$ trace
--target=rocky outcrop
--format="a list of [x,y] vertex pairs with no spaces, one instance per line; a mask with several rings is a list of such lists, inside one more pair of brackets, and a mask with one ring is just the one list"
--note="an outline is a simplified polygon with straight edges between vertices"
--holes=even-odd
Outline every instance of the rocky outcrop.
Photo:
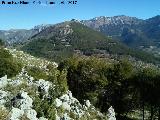
[[112,106],[108,109],[108,116],[109,120],[116,120],[115,113],[115,112]]
[[36,118],[37,113],[36,111],[32,109],[32,105],[33,101],[28,95],[27,92],[22,91],[21,93],[17,94],[17,96],[16,96],[11,100],[12,108],[11,115],[9,116],[11,116],[10,120],[20,120],[18,119],[24,115],[29,119],[32,120],[38,120],[37,116]]
[[63,29],[60,29],[60,33],[62,36],[66,35],[74,33],[73,32],[73,31],[70,25],[66,25]]
[[45,96],[48,96],[49,89],[52,85],[51,82],[43,80],[44,79],[41,79],[37,81],[36,80],[35,84],[39,89],[39,91],[43,92],[41,91],[45,92]]
[[70,111],[68,112],[73,112],[74,114],[79,116],[80,117],[84,114],[83,107],[82,106],[77,99],[73,97],[71,91],[67,91],[67,93],[60,97],[55,99],[55,105],[57,108],[61,107],[65,110]]

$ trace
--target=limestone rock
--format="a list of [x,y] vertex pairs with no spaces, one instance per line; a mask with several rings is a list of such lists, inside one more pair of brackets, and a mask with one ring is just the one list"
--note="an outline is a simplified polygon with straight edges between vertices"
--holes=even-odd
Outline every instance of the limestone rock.
[[[27,92],[22,91],[21,93],[20,93],[10,101],[12,101],[13,108],[12,111],[11,118],[14,118],[11,120],[18,120],[18,118],[25,114],[27,118],[29,118],[31,120],[37,120],[39,119],[35,116],[37,115],[36,111],[32,109],[32,105],[33,101],[28,95]],[[16,114],[16,112],[19,112],[19,114]]]
[[111,106],[108,110],[108,114],[109,120],[116,120],[115,113],[113,107]]
[[40,116],[39,120],[49,120],[47,118],[41,117]]
[[3,76],[5,77],[0,78],[0,88],[4,88],[8,83],[7,75]]
[[71,120],[71,118],[69,117],[67,113],[66,112],[63,116],[63,120]]
[[90,107],[91,105],[90,101],[88,100],[87,99],[85,103],[87,107]]
[[[29,110],[27,110],[26,113],[27,118],[29,118],[31,120],[38,120],[37,116],[36,118],[37,112],[35,110],[31,109]],[[45,119],[44,118],[44,120],[45,120]]]
[[19,119],[24,113],[24,111],[17,108],[15,108],[13,107],[11,112],[11,116],[10,120],[19,120]]
[[8,92],[7,92],[0,90],[0,106],[3,106],[6,101],[5,98],[6,97],[8,96]]
[[43,79],[38,80],[40,81],[36,81],[36,86],[37,86],[47,94],[48,94],[49,89],[52,84],[51,83],[51,82],[43,80]]
[[57,108],[61,106],[62,105],[62,101],[60,99],[56,98],[55,101],[55,105]]

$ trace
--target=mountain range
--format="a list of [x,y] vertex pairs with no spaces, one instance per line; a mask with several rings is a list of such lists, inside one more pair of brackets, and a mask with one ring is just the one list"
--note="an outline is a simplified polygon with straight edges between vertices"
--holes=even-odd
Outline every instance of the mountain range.
[[103,17],[98,17],[88,20],[86,20],[80,21],[84,24],[93,29],[101,32],[106,35],[110,36],[117,39],[121,41],[127,45],[131,47],[145,50],[155,52],[153,53],[159,54],[159,50],[160,36],[159,37],[160,31],[160,17],[159,15],[145,20],[139,19],[135,17],[131,17],[122,15],[121,16],[107,17],[101,16]]
[[47,25],[41,24],[43,25],[38,25],[33,28],[29,30],[25,29],[16,29],[4,30],[0,30],[0,38],[4,40],[5,40],[8,45],[11,45],[15,43],[21,43],[27,40],[32,36],[38,33],[44,29],[50,26],[48,23]]
[[[146,44],[147,44],[148,40],[148,38],[150,42],[155,43],[160,39],[159,35],[160,29],[159,30],[160,24],[160,17],[159,15],[145,20],[139,19],[135,17],[131,17],[123,15],[119,15],[121,16],[105,17],[106,16],[96,17],[95,18],[88,20],[83,20],[79,22],[93,29],[101,32],[108,36],[116,37],[117,38],[121,38],[121,41],[125,43],[130,46],[135,46],[137,47],[141,45]],[[12,43],[18,41],[22,41],[27,39],[38,33],[44,29],[50,26],[54,26],[50,24],[43,24],[41,25],[35,26],[35,27],[29,30],[21,29],[1,30],[0,31],[0,38],[2,38]],[[143,42],[143,39],[147,39],[145,40],[144,40],[146,43]],[[77,21],[75,20],[73,19],[73,21]],[[135,42],[136,40],[136,44]]]
[[[0,32],[0,38],[5,40],[8,45],[17,45],[21,44],[20,49],[21,49],[34,55],[38,55],[39,57],[43,57],[59,59],[70,56],[74,53],[77,53],[85,55],[90,55],[96,54],[106,56],[109,54],[116,56],[116,54],[121,55],[130,55],[136,58],[144,58],[151,55],[139,51],[140,50],[148,51],[150,53],[154,53],[154,55],[159,57],[160,51],[159,42],[160,44],[160,35],[159,37],[160,29],[160,16],[156,16],[152,18],[144,20],[132,17],[121,15],[120,16],[108,17],[103,16],[94,18],[89,20],[84,20],[80,21],[73,19],[70,21],[57,24],[53,25],[42,25],[36,26],[29,30],[10,30],[6,31],[2,30]],[[135,47],[138,51],[133,50]]]

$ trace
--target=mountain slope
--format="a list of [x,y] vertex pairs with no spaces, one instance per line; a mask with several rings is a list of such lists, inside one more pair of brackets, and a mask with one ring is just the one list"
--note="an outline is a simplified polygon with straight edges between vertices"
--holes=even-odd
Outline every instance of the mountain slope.
[[33,55],[41,57],[45,57],[51,59],[57,60],[58,61],[71,56],[75,53],[77,53],[83,55],[101,55],[106,56],[129,55],[136,58],[142,59],[146,61],[153,62],[157,61],[156,58],[149,54],[147,54],[143,52],[133,50],[129,48],[121,43],[106,36],[99,32],[95,31],[92,29],[78,22],[70,21],[71,22],[66,22],[54,25],[47,28],[43,30],[39,33],[32,37],[28,42],[23,45],[22,50],[23,50]]
[[[108,115],[109,116],[104,115],[99,111],[91,104],[89,100],[85,100],[84,104],[81,104],[77,99],[73,97],[71,91],[69,91],[66,81],[66,71],[60,72],[57,68],[57,63],[48,61],[47,60],[34,57],[21,51],[18,51],[14,49],[5,49],[1,48],[10,54],[16,62],[21,63],[22,69],[17,74],[13,76],[8,78],[9,73],[11,73],[14,71],[6,71],[8,72],[2,71],[6,74],[2,77],[0,77],[0,120],[63,120],[61,119],[70,120],[91,120],[95,119],[100,120],[106,120],[115,118],[115,113],[113,112]],[[6,67],[9,65],[3,64],[2,65],[1,69]],[[6,55],[6,52],[1,52],[1,55]],[[110,114],[114,114],[114,116],[110,116]],[[114,110],[112,107],[110,109]],[[10,60],[10,58],[7,59]]]

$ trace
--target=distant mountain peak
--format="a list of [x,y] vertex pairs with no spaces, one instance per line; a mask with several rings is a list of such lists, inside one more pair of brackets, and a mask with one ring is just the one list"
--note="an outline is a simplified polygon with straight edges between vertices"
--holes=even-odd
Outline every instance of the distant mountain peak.
[[40,24],[42,25],[38,25],[33,28],[34,30],[38,30],[38,32],[40,32],[44,29],[52,25],[53,24]]
[[144,20],[139,19],[135,17],[131,17],[123,15],[119,15],[119,16],[108,17],[104,16],[96,17],[92,19],[88,20],[82,20],[81,22],[86,25],[92,28],[95,28],[97,30],[101,27],[109,25],[115,26],[116,25],[125,25],[123,24],[127,25],[138,24]]

